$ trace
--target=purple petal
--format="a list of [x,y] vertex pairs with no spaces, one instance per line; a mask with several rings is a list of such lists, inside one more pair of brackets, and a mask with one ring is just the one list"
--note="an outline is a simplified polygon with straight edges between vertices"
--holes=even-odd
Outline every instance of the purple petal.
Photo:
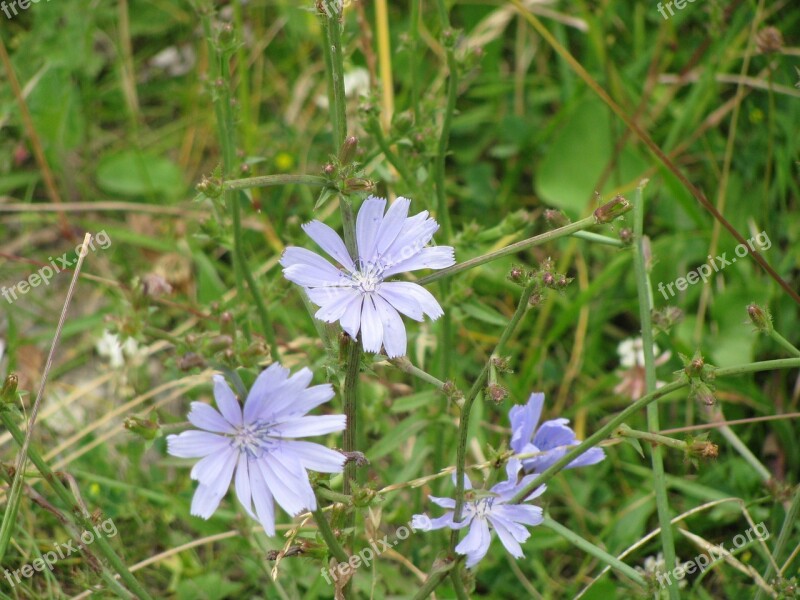
[[312,386],[302,391],[299,395],[295,402],[294,412],[299,415],[303,415],[314,408],[331,400],[335,394],[331,384],[323,384]]
[[518,454],[523,453],[525,445],[531,442],[535,431],[539,422],[544,402],[544,393],[533,393],[529,398],[528,403],[524,405],[517,405],[511,408],[509,414],[509,418],[511,423],[512,435],[510,446]]
[[511,521],[525,525],[534,526],[541,524],[543,521],[543,513],[542,508],[535,506],[522,504],[514,505],[503,504],[503,505],[493,507],[493,514],[495,513],[507,521]]
[[361,328],[363,347],[366,352],[379,353],[383,339],[383,326],[379,317],[373,301],[371,297],[368,295],[364,297],[361,318]]
[[565,446],[573,445],[576,441],[576,437],[574,431],[569,427],[565,425],[566,419],[557,419],[544,422],[539,428],[534,437],[533,444],[542,451],[545,451]]
[[278,459],[274,454],[267,454],[262,459],[254,461],[258,466],[274,498],[283,509],[293,517],[305,510],[316,510],[316,500],[306,472],[298,462],[290,462],[284,459]]
[[356,234],[359,257],[365,262],[369,262],[373,259],[375,252],[375,244],[378,232],[382,222],[386,203],[385,199],[369,196],[362,204],[358,212],[356,223]]
[[268,392],[268,398],[262,411],[255,417],[270,420],[283,420],[289,417],[300,416],[295,403],[300,394],[307,389],[313,378],[313,373],[309,368],[305,367],[295,373],[280,385]]
[[415,298],[404,293],[402,286],[402,282],[384,282],[376,292],[376,294],[386,301],[399,312],[417,321],[422,321],[424,316],[421,305]]
[[282,446],[281,452],[287,452],[299,460],[304,468],[315,471],[325,473],[338,473],[342,471],[344,467],[345,457],[341,453],[316,443],[292,440],[285,442]]
[[244,420],[249,423],[253,422],[256,416],[264,411],[269,397],[273,389],[279,386],[287,380],[290,371],[282,366],[281,364],[276,362],[268,368],[260,373],[249,392],[244,407]]
[[234,426],[242,426],[242,409],[236,397],[222,376],[218,375],[214,375],[213,379],[214,383],[214,394],[217,405],[226,421]]
[[181,458],[201,458],[211,454],[221,452],[230,447],[231,442],[229,438],[210,433],[203,431],[189,430],[176,435],[167,435],[167,451],[170,455]]
[[415,255],[405,260],[401,261],[384,271],[384,277],[388,277],[395,274],[403,272],[408,272],[420,269],[440,269],[448,267],[455,264],[454,251],[453,247],[447,246],[425,247]]
[[222,417],[218,411],[209,405],[199,402],[192,402],[190,411],[188,415],[188,420],[197,427],[204,430],[219,433],[234,433],[234,426]]
[[441,497],[429,496],[429,500],[434,503],[443,508],[454,510],[456,503],[454,499],[445,497]]
[[348,281],[347,276],[322,257],[304,248],[296,247],[287,247],[279,263],[284,266],[283,274],[288,280],[305,287],[336,286]]
[[376,255],[381,257],[397,238],[405,222],[410,205],[410,200],[403,197],[398,197],[392,204],[387,211],[384,217],[377,234],[376,245]]
[[378,295],[374,295],[371,300],[373,300],[383,327],[383,341],[384,347],[389,358],[393,358],[406,355],[407,342],[406,331],[402,320],[396,310]]
[[432,294],[427,290],[418,284],[410,282],[389,282],[383,284],[380,289],[381,291],[388,286],[392,293],[403,294],[418,303],[423,313],[428,315],[432,320],[436,320],[444,314],[443,310]]
[[289,438],[316,436],[344,430],[346,426],[346,419],[345,415],[323,415],[321,416],[307,416],[294,418],[275,425],[270,430],[270,435]]
[[434,234],[440,227],[434,219],[428,219],[428,212],[424,211],[414,216],[407,218],[398,236],[384,254],[383,261],[388,267],[412,257],[422,250],[432,238]]
[[[501,542],[506,549],[513,557],[518,559],[524,556],[523,552],[518,542],[510,531],[506,527],[507,522],[505,522],[501,519],[494,518],[490,518],[490,520],[501,541]],[[529,535],[527,531],[526,532],[523,527],[524,532]]]
[[192,469],[190,475],[191,479],[199,481],[203,485],[221,490],[225,490],[229,487],[232,475],[238,459],[239,452],[230,445],[226,450],[207,456],[196,463]]
[[239,501],[246,511],[253,519],[258,519],[253,511],[252,502],[252,495],[248,461],[246,453],[240,453],[234,479],[235,489],[236,494]]
[[255,461],[249,465],[250,483],[253,501],[258,519],[268,536],[274,536],[275,532],[274,503],[272,494],[261,471]]
[[467,555],[466,566],[469,568],[478,563],[487,553],[491,542],[491,536],[487,522],[483,519],[475,518],[472,522],[467,534],[455,548],[457,553]]
[[[464,490],[471,490],[473,486],[470,479],[465,472],[463,476],[464,484]],[[454,486],[458,485],[457,484],[457,472],[452,470],[451,476],[451,480]]]
[[359,296],[356,300],[348,305],[340,320],[340,324],[342,328],[351,338],[356,339],[361,325],[361,320],[363,300],[363,296]]
[[303,230],[326,252],[334,259],[351,272],[355,271],[355,266],[351,257],[344,243],[340,237],[334,230],[324,223],[315,220],[302,226]]
[[326,304],[321,304],[319,309],[314,316],[319,320],[329,323],[333,323],[341,319],[352,303],[360,306],[361,302],[361,293],[354,288],[323,288],[329,292],[333,290],[337,290],[329,299]]
[[221,494],[212,488],[200,484],[196,490],[191,503],[190,514],[207,520],[215,512],[224,496],[224,492]]

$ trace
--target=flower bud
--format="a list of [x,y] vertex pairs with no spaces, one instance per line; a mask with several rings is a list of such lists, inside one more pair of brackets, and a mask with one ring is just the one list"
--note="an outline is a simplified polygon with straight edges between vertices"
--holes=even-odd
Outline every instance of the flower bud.
[[127,417],[124,422],[124,427],[128,430],[146,440],[153,440],[160,436],[160,426],[154,414],[150,419],[144,419],[137,417]]
[[552,226],[558,228],[565,226],[569,223],[569,219],[564,213],[559,210],[551,209],[546,209],[544,212],[544,217],[547,222]]
[[490,384],[486,389],[486,398],[492,401],[496,404],[500,404],[507,398],[509,394],[507,389],[502,386],[498,384]]
[[714,459],[718,457],[719,449],[717,445],[706,440],[694,440],[688,444],[687,451],[690,456],[706,459]]
[[632,209],[632,206],[623,196],[619,195],[612,200],[594,211],[595,222],[599,224],[609,223],[628,212]]
[[5,404],[14,404],[16,401],[16,397],[18,382],[18,377],[15,373],[11,373],[6,378],[3,385],[2,390],[0,393],[0,403]]
[[717,403],[712,390],[708,385],[701,381],[697,380],[692,380],[689,396],[690,399],[706,406],[711,406]]
[[763,333],[769,333],[773,329],[771,316],[768,311],[755,303],[752,303],[747,306],[747,312],[751,321],[757,330]]
[[350,136],[345,139],[340,149],[339,156],[339,161],[340,165],[344,166],[348,165],[352,162],[358,147],[358,139],[354,136]]
[[633,242],[633,231],[629,228],[623,228],[619,230],[618,235],[620,239],[624,244],[628,245]]

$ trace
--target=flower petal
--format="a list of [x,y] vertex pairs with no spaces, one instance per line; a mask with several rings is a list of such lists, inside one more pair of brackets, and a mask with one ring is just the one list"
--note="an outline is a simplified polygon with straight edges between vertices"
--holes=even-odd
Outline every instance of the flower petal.
[[251,461],[249,465],[250,485],[252,493],[252,497],[258,519],[268,536],[275,536],[275,513],[273,496],[265,479],[260,469],[255,461]]
[[306,472],[298,461],[288,461],[286,456],[279,457],[274,454],[268,454],[256,462],[273,496],[280,506],[290,515],[295,516],[305,510],[316,510],[316,500]]
[[423,321],[424,317],[421,305],[415,298],[404,293],[402,287],[396,287],[400,282],[384,282],[375,293],[391,305],[395,309],[401,313],[417,321]]
[[407,340],[406,331],[402,320],[397,311],[378,295],[374,295],[371,300],[373,300],[383,327],[383,341],[384,347],[389,358],[394,358],[406,355]]
[[386,277],[399,273],[412,271],[420,269],[440,269],[448,267],[455,264],[454,248],[450,246],[435,246],[421,249],[418,253],[405,260],[400,261],[384,271],[383,276]]
[[466,566],[469,568],[478,563],[487,553],[491,542],[491,536],[487,522],[483,519],[475,518],[472,522],[468,533],[455,548],[457,553],[467,555]]
[[370,196],[361,204],[356,220],[356,236],[359,256],[362,262],[367,262],[371,261],[375,253],[375,244],[378,232],[382,224],[386,201],[386,199]]
[[204,431],[188,430],[176,435],[167,435],[167,451],[170,455],[181,458],[200,458],[223,451],[230,446],[230,439],[225,437]]
[[260,373],[249,392],[244,407],[244,421],[250,423],[255,420],[255,416],[262,413],[265,409],[272,391],[287,380],[290,372],[289,369],[284,368],[281,364],[276,362]]
[[242,410],[240,405],[233,392],[221,375],[213,375],[214,387],[214,396],[221,413],[227,422],[234,426],[241,426],[242,422]]
[[284,442],[281,447],[281,452],[288,452],[298,460],[306,470],[307,469],[324,473],[338,473],[343,470],[345,461],[345,456],[341,453],[317,443],[293,440]]
[[211,406],[200,402],[192,402],[190,411],[188,415],[188,420],[197,427],[204,430],[219,433],[234,433],[234,426],[226,420],[223,417],[218,411]]
[[191,503],[190,514],[207,520],[217,509],[225,493],[220,493],[212,487],[205,486],[201,484],[196,490]]
[[[360,305],[361,293],[354,288],[336,288],[328,287],[326,288],[317,288],[308,292],[315,291],[325,290],[327,297],[323,303],[313,300],[321,306],[318,311],[314,315],[316,319],[329,323],[335,322],[341,319],[351,304],[356,303]],[[317,294],[317,298],[321,297]]]
[[288,438],[307,437],[326,434],[338,431],[344,430],[346,426],[346,415],[322,415],[320,416],[308,416],[292,418],[283,422],[277,424],[270,428],[270,435],[278,437]]
[[377,234],[376,245],[376,256],[382,256],[397,238],[405,222],[410,205],[410,200],[403,197],[398,197],[392,204],[386,212]]
[[361,320],[363,301],[364,296],[360,295],[356,300],[348,305],[340,320],[340,324],[342,328],[351,338],[356,339],[361,326]]
[[313,252],[304,248],[296,247],[287,247],[283,254],[280,263],[284,268],[283,273],[288,280],[305,287],[337,286],[345,283],[349,280],[345,273],[337,269],[325,259]]
[[380,351],[383,339],[383,326],[379,317],[373,301],[371,297],[368,295],[364,297],[361,318],[361,328],[363,347],[366,352],[377,353]]
[[355,266],[351,257],[344,243],[341,238],[334,230],[324,223],[315,220],[302,226],[303,230],[326,252],[334,259],[351,272],[355,271]]
[[309,387],[301,392],[296,400],[294,409],[297,414],[304,415],[314,408],[331,400],[335,394],[332,384],[322,384]]
[[515,558],[520,558],[524,556],[521,547],[510,531],[505,526],[506,522],[500,519],[490,517],[490,520],[501,541],[501,542],[508,552]]
[[445,497],[441,497],[429,496],[429,500],[434,503],[443,508],[450,509],[454,509],[456,504],[455,499]]
[[207,456],[197,462],[191,470],[190,477],[204,485],[214,488],[223,489],[228,489],[234,469],[240,453],[231,445],[227,449]]
[[253,519],[258,519],[253,511],[252,496],[252,488],[250,480],[249,465],[248,456],[244,453],[239,453],[238,463],[236,468],[234,481],[236,494],[239,501],[246,511]]
[[532,441],[534,433],[538,425],[543,407],[545,397],[543,393],[532,393],[526,405],[517,405],[511,408],[509,414],[509,418],[511,423],[512,435],[510,446],[518,454],[523,452],[524,446]]
[[[437,301],[431,293],[423,287],[415,283],[394,281],[381,284],[380,292],[381,296],[386,288],[393,294],[403,295],[418,303],[423,313],[428,315],[433,321],[445,314]],[[397,305],[396,308],[400,309]]]

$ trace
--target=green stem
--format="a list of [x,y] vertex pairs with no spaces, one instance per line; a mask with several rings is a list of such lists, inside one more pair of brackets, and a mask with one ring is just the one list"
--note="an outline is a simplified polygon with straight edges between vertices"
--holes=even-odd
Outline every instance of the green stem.
[[[560,459],[544,471],[525,488],[515,495],[509,503],[520,502],[541,485],[548,482],[567,465],[606,438],[621,424],[633,416],[654,401],[675,391],[688,386],[688,381],[679,380],[670,383],[644,396],[631,404],[585,440],[573,448]],[[790,358],[757,362],[723,368],[716,369],[714,377],[719,378],[757,372],[788,368],[800,368],[800,358]]]
[[423,370],[415,366],[405,357],[399,357],[401,358],[390,359],[390,363],[401,371],[412,375],[423,381],[431,384],[441,390],[445,387],[445,382],[444,382]]
[[634,569],[614,556],[606,552],[594,544],[585,539],[576,533],[545,515],[542,525],[547,528],[552,530],[572,544],[594,557],[603,563],[616,570],[644,588],[646,588],[647,584],[640,574]]
[[320,533],[332,555],[341,563],[346,563],[350,558],[339,543],[333,532],[327,519],[321,509],[317,507],[317,510],[312,511]]
[[[646,389],[649,393],[656,389],[655,359],[653,353],[653,331],[651,321],[651,315],[653,303],[650,282],[645,262],[643,234],[644,212],[643,184],[637,188],[634,206],[634,243],[636,250],[633,255],[637,284],[645,373]],[[654,489],[659,523],[661,530],[660,534],[665,563],[665,570],[670,573],[675,566],[675,549],[663,462],[662,446],[656,444],[651,450]],[[650,432],[660,431],[658,404],[652,403],[647,405],[647,424]],[[677,580],[671,578],[668,582],[668,591],[670,600],[679,600]]]
[[[455,506],[453,518],[454,522],[460,522],[464,501],[464,485],[465,465],[470,411],[476,398],[477,398],[487,379],[491,362],[494,357],[500,355],[504,346],[510,339],[526,311],[531,296],[539,281],[534,278],[523,290],[516,311],[504,330],[496,347],[489,360],[484,366],[465,399],[461,412],[458,431],[459,439],[457,449]],[[452,554],[458,541],[459,532],[453,529],[450,542],[450,550]]]
[[442,43],[446,50],[446,57],[448,72],[448,80],[447,101],[438,144],[435,166],[435,175],[437,198],[437,217],[441,223],[444,242],[449,242],[452,235],[449,212],[446,199],[445,182],[445,166],[451,127],[456,105],[458,86],[458,72],[453,45],[453,40],[448,41],[445,37],[453,35],[450,25],[449,18],[444,0],[437,0],[437,7],[442,30]]
[[772,475],[769,471],[750,450],[734,431],[727,425],[721,425],[718,430],[728,442],[745,460],[759,475],[762,479],[766,482],[772,479]]
[[[97,536],[94,543],[99,553],[103,555],[131,591],[142,600],[152,600],[152,598],[130,572],[127,567],[113,549],[105,537]],[[35,449],[29,448],[28,457],[62,502],[71,509],[76,508],[76,503],[65,486],[55,475],[47,464]],[[18,444],[23,447],[25,436],[7,412],[0,412],[0,420]],[[89,515],[80,510],[67,511],[75,517],[77,525],[85,530],[91,530],[94,525]]]
[[[795,489],[791,504],[785,516],[783,524],[773,551],[773,556],[776,563],[780,564],[780,558],[789,537],[793,532],[795,526],[800,515],[800,484]],[[764,575],[763,579],[769,586],[770,580],[775,572],[772,562],[770,562]],[[759,600],[763,597],[763,590],[760,588],[754,599]]]
[[492,261],[559,238],[573,234],[596,224],[595,216],[590,216],[576,222],[515,243],[503,248],[468,260],[440,270],[435,273],[419,279],[416,283],[424,285],[449,277],[457,273],[477,267]]
[[300,184],[312,186],[324,187],[328,184],[328,180],[321,176],[317,176],[298,174],[274,174],[272,175],[260,176],[241,179],[227,180],[223,182],[223,189],[228,190],[240,190],[252,188],[277,186],[295,184]]
[[409,55],[409,70],[411,77],[411,102],[415,118],[415,125],[419,125],[421,116],[419,102],[419,76],[417,62],[417,57],[419,42],[419,21],[421,0],[410,0],[411,5],[410,10],[410,15],[409,38],[410,42]]
[[614,433],[620,437],[625,437],[642,440],[646,441],[654,445],[660,445],[669,447],[676,450],[687,451],[688,445],[685,441],[679,440],[666,436],[650,432],[640,431],[622,426]]
[[452,569],[450,572],[450,577],[458,600],[469,600],[469,596],[466,590],[458,569]]
[[423,600],[429,596],[448,575],[451,570],[458,564],[460,563],[460,560],[456,560],[442,567],[438,567],[438,570],[430,574],[422,586],[413,597],[413,600]]
[[770,336],[792,355],[796,357],[800,357],[800,350],[779,333],[773,329],[770,329]]
[[591,232],[585,231],[580,231],[573,234],[572,237],[615,247],[626,247],[626,244],[620,240]]
[[346,108],[346,100],[343,75],[344,77],[342,46],[340,25],[342,4],[338,2],[330,2],[324,19],[326,39],[325,52],[327,56],[329,96],[332,100],[331,107],[331,118],[333,129],[334,145],[338,153],[347,135]]

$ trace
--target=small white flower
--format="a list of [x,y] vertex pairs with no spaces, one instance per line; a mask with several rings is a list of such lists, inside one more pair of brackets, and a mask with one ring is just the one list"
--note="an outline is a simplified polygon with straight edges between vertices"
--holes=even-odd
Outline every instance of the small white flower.
[[121,345],[118,335],[105,330],[97,342],[95,347],[98,354],[103,357],[108,359],[110,366],[114,368],[122,368],[125,364],[125,356],[134,363],[141,357],[142,351],[134,338],[127,338]]

